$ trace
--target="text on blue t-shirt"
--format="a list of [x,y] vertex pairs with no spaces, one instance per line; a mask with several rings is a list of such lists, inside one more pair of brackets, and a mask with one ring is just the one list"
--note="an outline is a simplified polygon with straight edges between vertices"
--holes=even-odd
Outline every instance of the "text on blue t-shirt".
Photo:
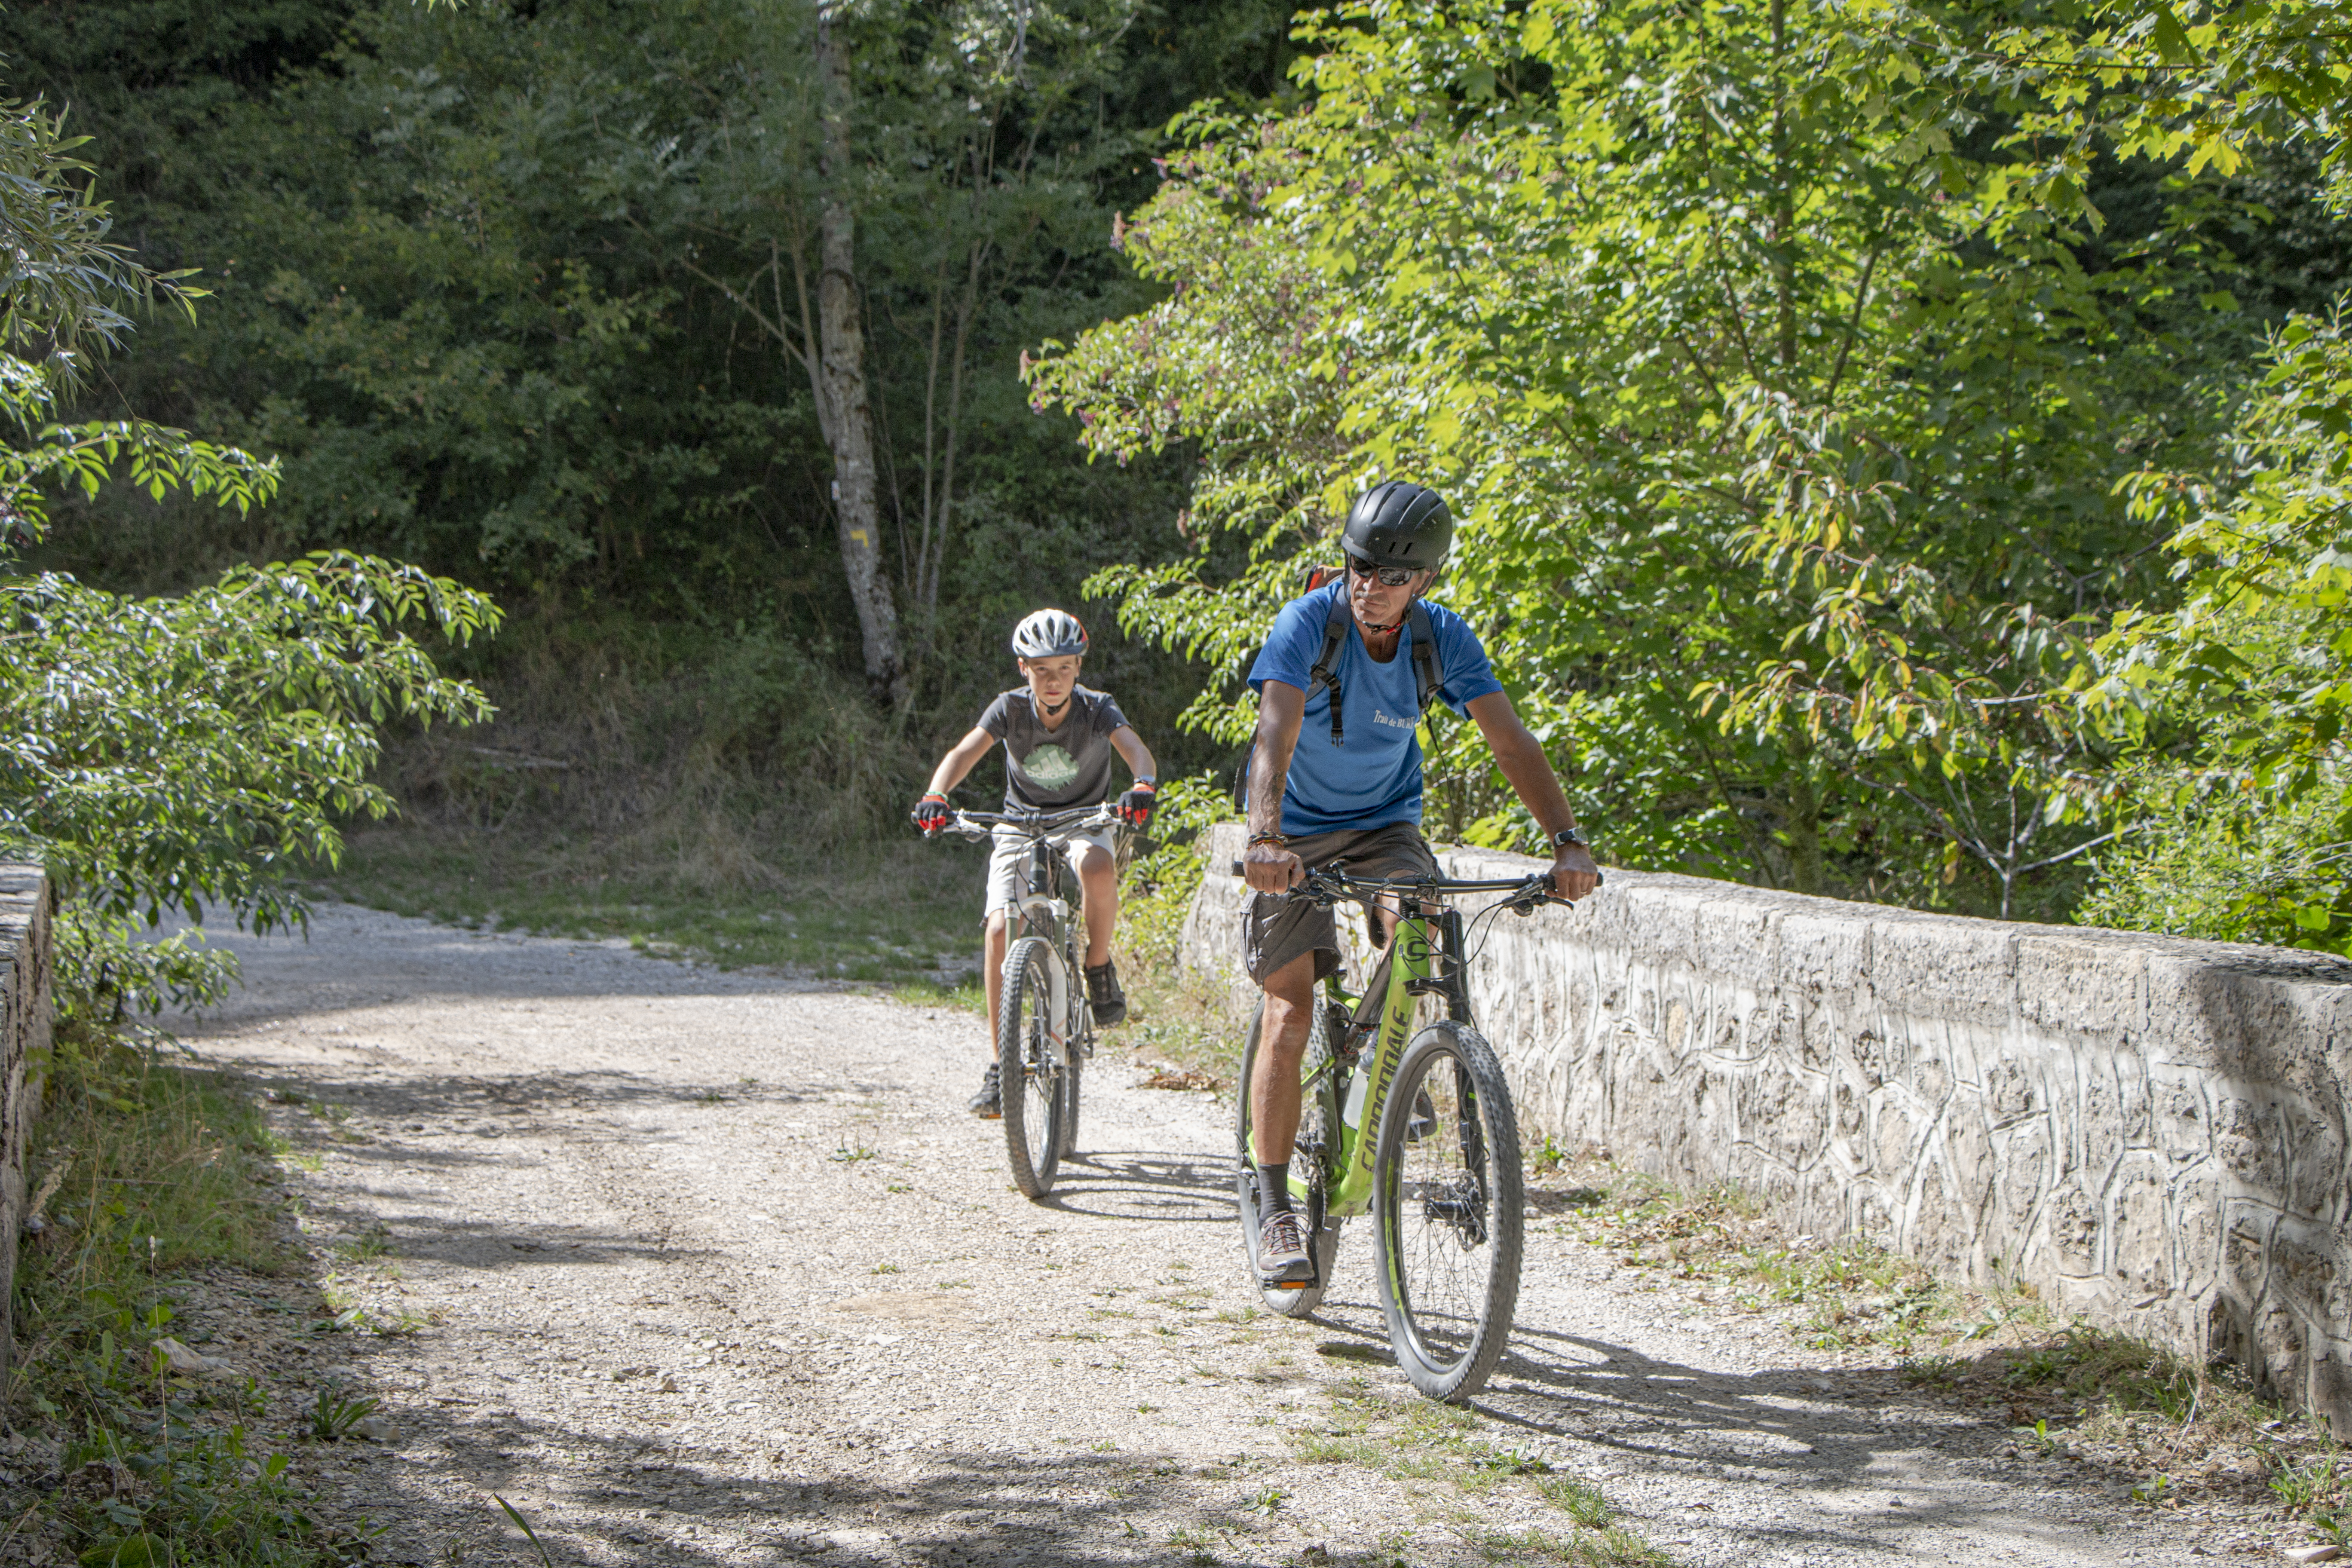
[[[1310,689],[1284,795],[1281,831],[1293,836],[1346,828],[1370,828],[1422,819],[1423,760],[1415,731],[1419,718],[1410,624],[1400,632],[1398,647],[1387,662],[1373,660],[1351,616],[1331,670],[1342,693],[1345,744],[1333,746],[1329,723],[1330,688]],[[1254,692],[1274,679],[1307,691],[1332,607],[1348,588],[1344,580],[1294,600],[1282,609],[1248,676]],[[1437,696],[1459,715],[1470,701],[1501,689],[1479,638],[1460,616],[1424,599],[1444,675]]]

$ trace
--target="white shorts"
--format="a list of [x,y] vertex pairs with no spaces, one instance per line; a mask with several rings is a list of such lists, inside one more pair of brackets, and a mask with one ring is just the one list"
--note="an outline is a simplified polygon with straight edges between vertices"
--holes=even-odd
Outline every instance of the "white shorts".
[[[987,876],[984,918],[1017,903],[1027,893],[1030,835],[1000,824],[992,829],[992,849]],[[1050,834],[1048,841],[1062,847],[1066,856],[1076,844],[1091,844],[1109,854],[1115,854],[1115,826],[1108,826],[1089,830]],[[1078,901],[1076,889],[1065,889],[1065,897],[1074,903]]]

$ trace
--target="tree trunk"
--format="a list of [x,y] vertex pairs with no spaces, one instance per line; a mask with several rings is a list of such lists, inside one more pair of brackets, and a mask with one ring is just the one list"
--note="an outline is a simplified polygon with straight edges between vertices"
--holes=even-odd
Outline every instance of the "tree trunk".
[[1821,830],[1821,803],[1810,774],[1800,770],[1792,784],[1787,827],[1793,890],[1817,896],[1823,891],[1824,868]]
[[878,703],[899,705],[908,695],[898,619],[882,563],[872,414],[863,364],[863,332],[855,279],[855,215],[847,192],[851,103],[847,58],[835,32],[835,5],[827,4],[819,8],[816,57],[823,94],[822,172],[827,189],[820,226],[819,342],[810,363],[814,396],[835,469],[832,489],[844,566],[859,620],[869,695]]

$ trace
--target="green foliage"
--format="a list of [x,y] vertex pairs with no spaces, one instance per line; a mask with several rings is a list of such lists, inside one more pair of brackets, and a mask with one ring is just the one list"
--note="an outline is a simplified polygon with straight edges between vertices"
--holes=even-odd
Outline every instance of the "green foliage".
[[[23,571],[16,552],[47,531],[47,494],[62,486],[89,497],[120,475],[155,501],[173,490],[246,511],[275,492],[276,466],[137,419],[65,426],[48,418],[79,340],[116,341],[131,324],[121,312],[161,293],[188,297],[176,274],[155,275],[103,237],[110,222],[52,117],[38,106],[0,106],[8,235],[26,285],[9,294],[0,355],[0,515],[9,532],[0,536],[0,840],[32,846],[69,902],[58,923],[61,1000],[68,1016],[216,997],[233,968],[182,939],[150,947],[131,941],[133,918],[151,927],[173,911],[201,921],[209,902],[262,928],[300,920],[301,901],[282,881],[288,865],[335,856],[341,817],[388,811],[391,797],[370,779],[380,724],[395,716],[477,718],[488,710],[478,691],[441,674],[407,624],[462,642],[496,626],[497,611],[480,595],[406,567],[341,552],[226,573],[217,582],[172,599],[136,599],[96,590],[61,573]],[[47,363],[19,353],[32,337],[45,339]]]
[[[1929,75],[1832,7],[1731,7],[1699,27],[1649,5],[1367,5],[1311,29],[1313,105],[1279,120],[1197,117],[1168,185],[1124,232],[1128,254],[1174,297],[1083,336],[1032,372],[1038,395],[1080,412],[1092,453],[1127,462],[1188,440],[1202,445],[1187,559],[1102,573],[1127,624],[1235,677],[1351,494],[1376,477],[1410,473],[1449,494],[1466,524],[1444,599],[1478,622],[1538,736],[1584,768],[1574,793],[1615,857],[1798,886],[2012,908],[2024,890],[2088,849],[2108,741],[2084,715],[2074,689],[2105,613],[2166,593],[2147,528],[2111,491],[2149,457],[2210,452],[2251,327],[2212,281],[2231,266],[2193,226],[2217,193],[2103,165],[2142,200],[2145,232],[2097,241],[2049,207],[1985,117],[2016,106]],[[1475,841],[1526,841],[1528,831],[1474,741],[1454,758],[1439,743],[1434,816]],[[1227,684],[1204,695],[1188,719],[1236,740],[1250,718]]]
[[2241,422],[2228,468],[2218,473],[2141,472],[2129,481],[2136,508],[2174,529],[2167,542],[2187,581],[2183,603],[2169,612],[2121,615],[2101,645],[2113,671],[2094,695],[2147,733],[2151,751],[2126,800],[2137,835],[2108,865],[2108,878],[2084,918],[2189,934],[2254,939],[2352,952],[2352,756],[2344,730],[2352,707],[2352,344],[2340,320],[2295,317],[2276,338],[2265,379]]
[[1124,944],[1149,963],[1171,972],[1176,966],[1180,932],[1205,869],[1203,829],[1218,821],[1230,819],[1233,814],[1229,797],[1212,777],[1170,779],[1160,789],[1150,833],[1155,844],[1150,853],[1137,858],[1129,869],[1121,895],[1121,937]]

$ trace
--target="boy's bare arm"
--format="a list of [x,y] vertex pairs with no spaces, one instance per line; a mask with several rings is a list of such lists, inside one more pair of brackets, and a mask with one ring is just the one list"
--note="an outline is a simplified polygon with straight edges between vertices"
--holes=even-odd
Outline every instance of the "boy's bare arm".
[[1135,778],[1157,778],[1156,763],[1151,752],[1131,726],[1121,726],[1109,736],[1110,742],[1129,766]]
[[929,786],[929,793],[944,796],[959,784],[996,742],[995,738],[983,729],[976,727],[970,731],[941,760],[931,777]]

